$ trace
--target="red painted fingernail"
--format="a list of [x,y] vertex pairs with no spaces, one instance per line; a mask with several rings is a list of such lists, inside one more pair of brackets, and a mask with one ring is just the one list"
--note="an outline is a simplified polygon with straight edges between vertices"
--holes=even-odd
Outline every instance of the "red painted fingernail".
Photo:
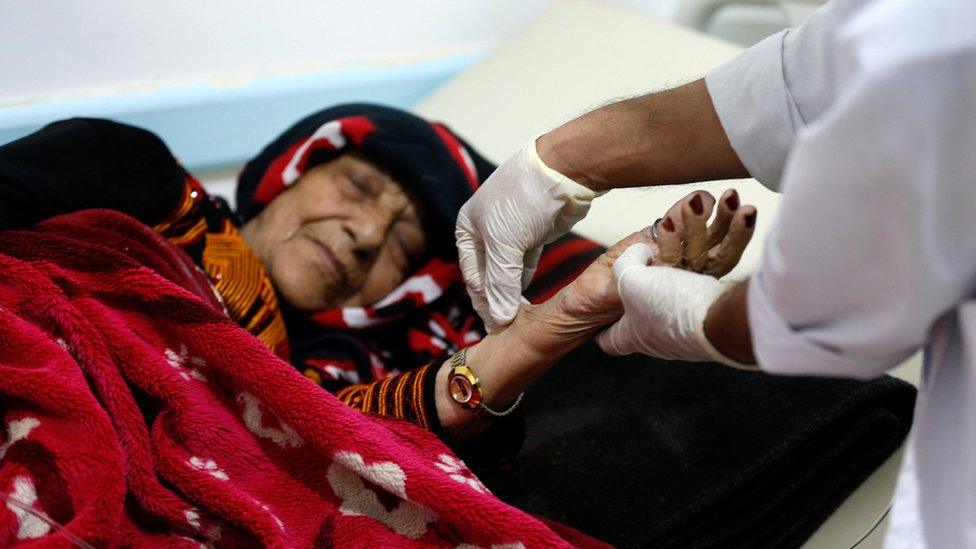
[[748,214],[745,218],[745,224],[747,228],[752,228],[755,226],[757,214],[754,212],[750,214]]
[[696,215],[700,215],[704,212],[701,196],[696,194],[690,201],[690,205],[693,211]]
[[730,196],[726,198],[725,202],[730,211],[735,211],[739,208],[740,204],[739,199],[737,193],[733,192]]
[[662,223],[663,228],[667,231],[669,232],[673,232],[675,231],[675,227],[673,222],[669,215],[668,217],[667,215]]

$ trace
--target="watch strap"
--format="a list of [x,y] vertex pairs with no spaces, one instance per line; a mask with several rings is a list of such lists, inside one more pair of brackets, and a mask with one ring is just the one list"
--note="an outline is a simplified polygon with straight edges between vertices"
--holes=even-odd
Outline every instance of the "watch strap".
[[515,411],[521,403],[524,396],[524,392],[521,392],[514,402],[508,407],[505,410],[499,411],[494,410],[486,405],[483,400],[475,409],[475,412],[479,414],[485,414],[491,417],[496,418],[504,417],[509,415]]
[[[476,415],[488,418],[498,418],[508,416],[516,410],[522,401],[524,396],[524,392],[520,393],[514,402],[504,410],[496,411],[485,404],[483,390],[480,386],[480,383],[476,383],[477,389],[481,394],[480,402],[472,409]],[[451,357],[451,373],[453,377],[456,368],[465,368],[474,375],[476,379],[480,379],[466,363],[467,348],[463,348]],[[454,399],[452,394],[452,399],[459,404],[462,404]]]

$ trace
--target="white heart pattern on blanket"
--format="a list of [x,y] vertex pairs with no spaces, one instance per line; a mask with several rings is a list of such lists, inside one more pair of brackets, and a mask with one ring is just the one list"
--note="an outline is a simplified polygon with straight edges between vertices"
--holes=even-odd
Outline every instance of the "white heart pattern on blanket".
[[[392,462],[378,462],[367,465],[362,456],[356,452],[343,451],[336,453],[327,473],[328,480],[334,492],[342,501],[339,511],[346,516],[362,515],[370,517],[386,525],[398,533],[411,539],[417,539],[427,531],[427,524],[437,519],[436,515],[430,510],[410,502],[407,498],[405,488],[406,475],[400,466]],[[363,479],[382,488],[401,499],[391,510],[380,500],[379,495],[372,489],[364,484]]]
[[216,462],[212,459],[203,459],[196,456],[192,456],[187,460],[186,464],[192,468],[207,473],[215,478],[224,481],[228,481],[229,477],[226,472],[219,468]]
[[184,380],[196,379],[203,382],[207,381],[206,376],[199,370],[207,365],[203,358],[195,356],[189,356],[187,346],[181,343],[179,353],[169,348],[164,349],[164,353],[166,360],[170,367],[177,371]]
[[7,440],[4,444],[0,445],[0,460],[4,457],[9,449],[16,443],[27,438],[34,429],[40,425],[40,421],[32,417],[26,417],[21,419],[10,421],[7,427]]
[[244,391],[238,395],[237,401],[244,406],[242,418],[249,430],[257,436],[271,440],[281,448],[292,447],[296,448],[301,446],[305,443],[300,436],[289,426],[272,413],[268,412],[274,419],[280,427],[269,427],[264,424],[264,417],[263,406],[259,399],[249,392]]
[[486,486],[471,472],[463,461],[448,454],[440,454],[435,466],[445,472],[453,480],[459,483],[467,486],[479,493],[490,493]]
[[13,482],[14,489],[7,497],[6,507],[17,516],[18,524],[17,539],[22,540],[39,538],[48,534],[50,530],[50,523],[42,518],[45,514],[35,506],[38,498],[34,484],[30,477],[23,475],[18,475]]

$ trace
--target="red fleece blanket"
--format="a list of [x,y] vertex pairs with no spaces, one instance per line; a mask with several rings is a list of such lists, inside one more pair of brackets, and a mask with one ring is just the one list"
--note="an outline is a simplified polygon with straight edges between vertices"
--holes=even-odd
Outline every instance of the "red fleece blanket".
[[504,547],[560,546],[596,543],[560,525],[545,523],[497,500],[453,453],[430,433],[403,422],[368,417],[342,404],[277,358],[257,340],[227,319],[204,277],[183,254],[140,223],[118,213],[94,210],[52,219],[31,230],[0,232],[0,459],[0,544],[168,546],[231,545],[381,547],[397,546]]

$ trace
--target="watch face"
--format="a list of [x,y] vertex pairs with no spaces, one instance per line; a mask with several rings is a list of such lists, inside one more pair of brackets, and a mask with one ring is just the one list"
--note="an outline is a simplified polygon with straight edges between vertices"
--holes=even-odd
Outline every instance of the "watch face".
[[450,381],[450,388],[451,394],[454,400],[460,403],[466,403],[470,401],[473,394],[471,382],[465,377],[459,375],[453,377]]

